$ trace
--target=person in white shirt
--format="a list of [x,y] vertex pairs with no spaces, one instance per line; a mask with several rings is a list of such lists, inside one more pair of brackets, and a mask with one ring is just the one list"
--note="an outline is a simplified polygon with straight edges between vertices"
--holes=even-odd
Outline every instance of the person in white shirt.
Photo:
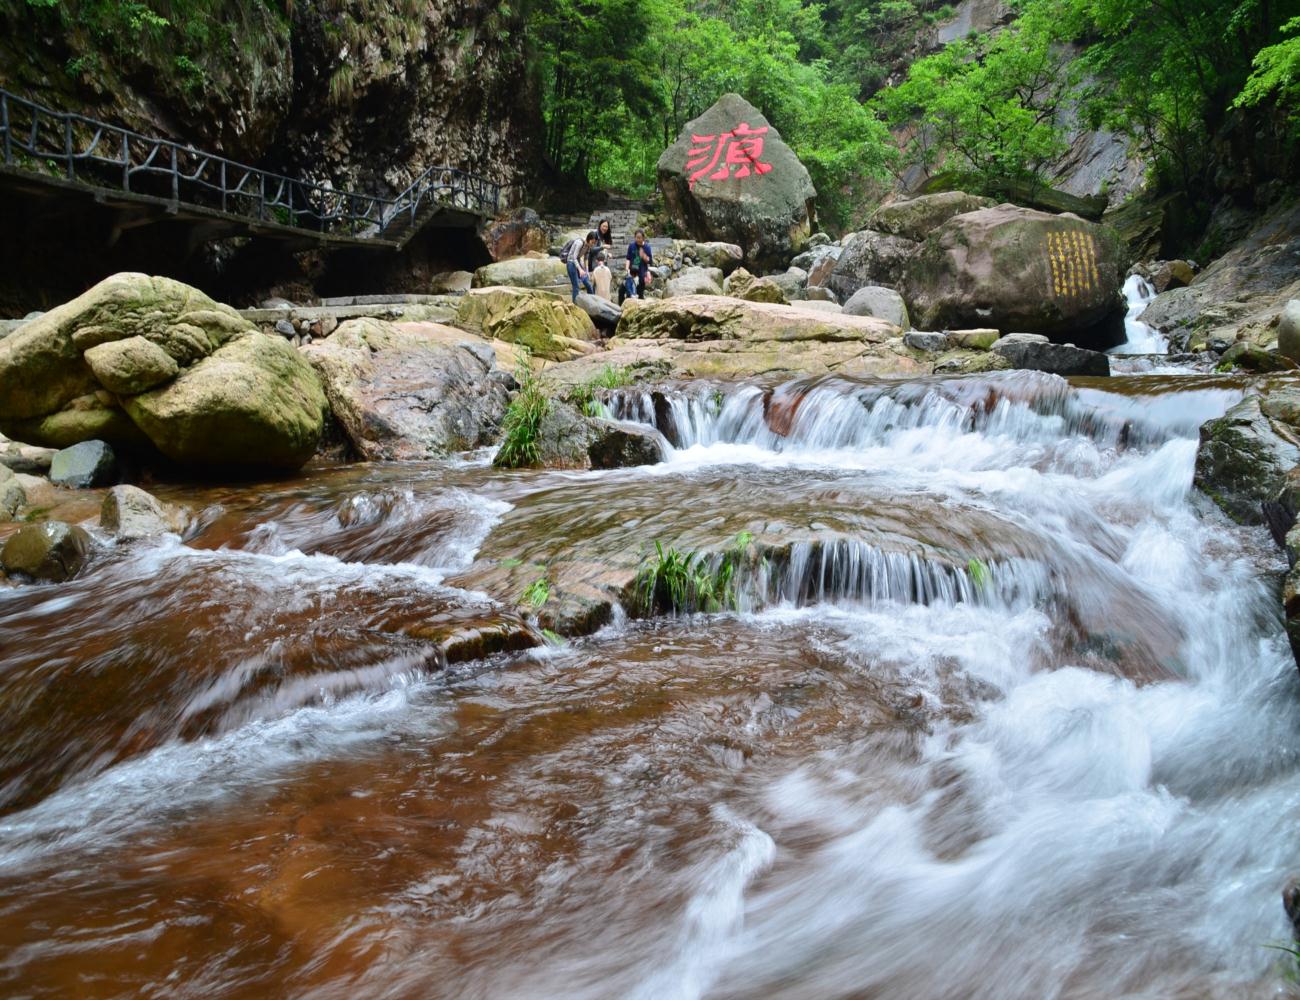
[[597,265],[591,273],[597,295],[609,301],[613,301],[612,288],[612,273],[606,264],[607,256],[602,250],[597,257]]

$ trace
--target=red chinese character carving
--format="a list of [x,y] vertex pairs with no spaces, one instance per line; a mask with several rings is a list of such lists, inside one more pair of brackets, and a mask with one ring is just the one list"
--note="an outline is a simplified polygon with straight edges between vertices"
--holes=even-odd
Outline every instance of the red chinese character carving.
[[749,177],[752,173],[760,176],[768,173],[773,169],[772,165],[761,161],[764,139],[769,127],[753,129],[746,123],[741,123],[732,130],[718,135],[692,135],[692,145],[688,154],[686,169],[690,173],[688,181],[691,188],[702,177],[712,181],[721,181]]

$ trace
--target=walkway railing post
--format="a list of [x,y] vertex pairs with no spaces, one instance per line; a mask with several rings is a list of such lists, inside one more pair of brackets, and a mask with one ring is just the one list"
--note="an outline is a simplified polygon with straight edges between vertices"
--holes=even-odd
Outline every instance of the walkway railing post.
[[0,127],[3,131],[3,155],[5,165],[10,164],[12,159],[12,148],[10,131],[9,110],[7,94],[0,93]]
[[72,148],[72,122],[70,118],[64,118],[64,150],[66,161],[66,166],[67,176],[69,180],[75,180],[75,172]]
[[121,153],[123,173],[123,187],[125,191],[130,192],[130,187],[131,174],[130,167],[130,158],[129,137],[127,132],[123,130],[121,138]]
[[177,149],[174,144],[170,146],[171,156],[171,177],[172,199],[174,203],[179,204],[179,182],[177,156]]
[[222,160],[220,170],[220,180],[222,208],[223,213],[227,211],[228,188],[227,181],[227,165],[225,160]]

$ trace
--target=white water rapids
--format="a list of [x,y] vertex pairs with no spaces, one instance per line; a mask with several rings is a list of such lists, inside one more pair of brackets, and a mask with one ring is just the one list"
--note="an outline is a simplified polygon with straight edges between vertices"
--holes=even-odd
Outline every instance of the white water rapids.
[[[247,711],[198,740],[172,736],[126,760],[89,766],[40,801],[0,819],[0,978],[10,996],[641,998],[1225,998],[1283,996],[1279,953],[1264,947],[1289,938],[1279,891],[1300,862],[1300,680],[1280,625],[1274,586],[1282,562],[1263,530],[1236,528],[1191,489],[1197,427],[1240,397],[1216,378],[1135,378],[1072,388],[1056,377],[1017,373],[994,378],[872,383],[842,381],[614,395],[615,415],[656,425],[673,445],[662,466],[594,473],[495,474],[479,463],[397,469],[217,502],[205,517],[213,552],[165,542],[57,590],[0,590],[1,661],[9,674],[82,664],[84,639],[59,638],[59,615],[100,633],[147,634],[156,649],[185,636],[179,657],[241,660],[273,632],[288,642],[287,615],[321,630],[405,601],[482,602],[445,585],[498,525],[538,495],[573,496],[617,548],[721,522],[722,506],[751,505],[765,532],[859,544],[838,570],[795,546],[783,587],[772,585],[742,613],[614,624],[587,639],[435,675],[398,665],[348,694],[262,714]],[[188,587],[232,608],[220,626],[192,630],[160,611]],[[872,585],[869,551],[902,552],[917,585]],[[922,567],[952,564],[950,576],[925,584]]]
[[1141,316],[1156,295],[1155,288],[1142,276],[1134,274],[1128,277],[1123,287],[1127,308],[1124,320],[1126,342],[1111,349],[1108,353],[1112,355],[1142,355],[1167,354],[1169,350],[1168,338],[1142,321]]

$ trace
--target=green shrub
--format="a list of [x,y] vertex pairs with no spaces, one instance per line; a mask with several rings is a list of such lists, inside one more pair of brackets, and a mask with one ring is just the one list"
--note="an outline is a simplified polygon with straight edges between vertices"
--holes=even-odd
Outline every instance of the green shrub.
[[496,467],[509,469],[536,466],[540,461],[540,453],[537,446],[541,423],[548,409],[549,402],[536,381],[530,363],[525,359],[521,364],[516,376],[521,387],[504,415],[502,441],[494,461]]

